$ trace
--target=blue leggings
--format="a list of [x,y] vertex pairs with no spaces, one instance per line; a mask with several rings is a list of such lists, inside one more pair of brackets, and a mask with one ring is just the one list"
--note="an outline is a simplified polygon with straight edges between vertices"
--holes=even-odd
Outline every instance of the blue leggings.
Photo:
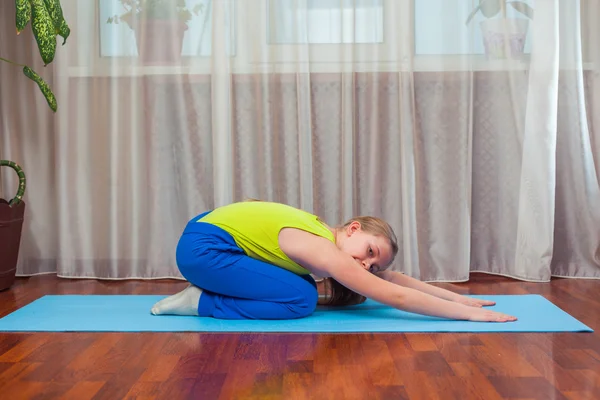
[[315,282],[310,275],[301,276],[279,267],[249,257],[235,242],[231,235],[224,230],[214,225],[197,221],[209,212],[196,216],[188,223],[178,243],[176,254],[177,264],[182,275],[190,282],[203,290],[198,306],[198,315],[223,319],[291,319],[304,317],[310,315],[316,307],[318,295]]

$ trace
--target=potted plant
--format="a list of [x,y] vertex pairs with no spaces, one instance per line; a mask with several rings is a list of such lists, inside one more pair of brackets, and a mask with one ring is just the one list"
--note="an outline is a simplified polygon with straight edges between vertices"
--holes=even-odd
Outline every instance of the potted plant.
[[[482,31],[485,51],[488,58],[497,59],[501,59],[505,58],[516,59],[520,58],[523,54],[530,20],[522,18],[507,18],[507,8],[509,5],[516,10],[530,19],[533,19],[534,10],[526,2],[518,1],[496,0],[479,0],[478,6],[471,12],[466,21],[467,25],[479,11],[486,19],[480,25]],[[493,19],[493,18],[499,14],[503,17]]]
[[22,200],[25,191],[26,179],[21,167],[15,163],[7,160],[0,160],[0,168],[6,166],[13,168],[18,175],[19,179],[19,185],[17,193],[13,199],[9,201],[0,198],[0,291],[11,287],[15,279],[22,227],[24,218],[25,204]]
[[[15,0],[16,12],[15,17],[17,36],[31,23],[31,28],[37,43],[38,49],[45,66],[52,63],[54,59],[57,45],[57,37],[62,36],[64,45],[70,33],[70,29],[64,18],[60,0]],[[15,163],[7,160],[0,160],[0,168],[7,166],[15,170],[19,178],[19,185],[16,196],[9,201],[0,198],[0,290],[4,290],[10,287],[14,281],[21,238],[21,233],[25,209],[23,198],[25,191],[25,176],[21,167]],[[0,60],[22,68],[25,76],[37,83],[49,106],[53,112],[57,112],[57,104],[55,96],[46,82],[31,67],[0,57]]]
[[185,32],[188,28],[188,23],[194,15],[198,15],[202,10],[202,4],[197,3],[192,7],[188,7],[186,0],[118,0],[125,11],[121,14],[108,18],[107,23],[116,24],[123,22],[134,32],[138,54],[144,64],[164,64],[180,61]]

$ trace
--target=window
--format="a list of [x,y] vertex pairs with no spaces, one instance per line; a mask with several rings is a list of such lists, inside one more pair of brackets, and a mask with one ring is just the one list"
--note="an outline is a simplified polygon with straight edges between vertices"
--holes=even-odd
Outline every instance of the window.
[[[122,14],[126,11],[121,0],[99,0],[100,36],[100,57],[137,57],[137,51],[135,32],[124,22],[116,23],[109,23],[109,18]],[[185,0],[188,9],[192,10],[198,5],[200,10],[188,23],[188,28],[185,32],[182,47],[181,55],[187,57],[206,57],[212,54],[212,24],[213,0]],[[225,14],[226,32],[228,47],[228,55],[233,55],[235,51],[234,20],[234,7],[230,6]]]
[[[259,71],[297,72],[300,65],[306,71],[338,72],[350,69],[363,71],[444,70],[527,68],[528,57],[516,57],[508,62],[492,52],[486,53],[482,23],[502,20],[500,15],[488,19],[478,11],[469,24],[464,23],[480,0],[184,0],[188,6],[202,5],[202,11],[189,22],[189,28],[185,33],[181,54],[186,58],[173,68],[137,63],[137,45],[134,32],[125,24],[108,24],[107,19],[123,11],[122,0],[98,0],[99,6],[93,7],[76,0],[63,0],[74,4],[78,11],[79,36],[75,68],[79,68],[78,73],[114,73],[118,67],[125,73],[155,73],[188,71],[208,73],[213,69],[211,57],[216,52],[211,47],[216,42],[226,44],[225,55],[235,57],[227,61],[233,71],[245,73]],[[520,20],[529,25],[524,41],[524,54],[530,54],[533,23],[507,2],[507,18]],[[223,22],[213,25],[213,13],[222,9]],[[535,10],[537,0],[522,0]],[[585,57],[590,52],[584,41]],[[582,8],[582,15],[591,14]],[[95,29],[84,29],[95,24]]]
[[[478,1],[468,0],[414,0],[414,11],[415,41],[414,45],[415,55],[457,55],[484,54],[484,44],[481,23],[486,20],[479,11],[468,25],[465,23],[472,10],[477,6]],[[507,9],[507,18],[521,18],[527,26],[529,20],[508,4]],[[530,34],[526,34],[524,52],[531,53]],[[524,2],[535,8],[533,0],[525,0]]]
[[347,44],[351,43],[374,44],[383,42],[383,0],[269,0],[268,7],[268,44]]

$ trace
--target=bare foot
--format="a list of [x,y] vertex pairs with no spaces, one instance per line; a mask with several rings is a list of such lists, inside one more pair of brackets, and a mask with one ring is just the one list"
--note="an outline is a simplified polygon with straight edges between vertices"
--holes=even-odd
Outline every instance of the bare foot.
[[169,315],[196,316],[198,315],[198,304],[202,290],[196,286],[191,285],[182,291],[174,295],[168,297],[158,302],[152,307],[151,312],[154,315]]

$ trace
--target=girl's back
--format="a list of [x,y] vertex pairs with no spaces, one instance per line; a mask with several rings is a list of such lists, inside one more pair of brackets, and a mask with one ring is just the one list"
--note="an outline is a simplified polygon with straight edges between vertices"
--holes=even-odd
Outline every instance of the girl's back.
[[202,218],[198,222],[213,224],[228,232],[242,249],[251,257],[282,267],[298,274],[305,275],[311,273],[287,257],[280,248],[278,239],[280,231],[284,228],[296,228],[326,238],[335,243],[333,234],[329,227],[316,216],[307,212],[288,205],[273,202],[253,201],[245,201],[231,204],[217,208]]

